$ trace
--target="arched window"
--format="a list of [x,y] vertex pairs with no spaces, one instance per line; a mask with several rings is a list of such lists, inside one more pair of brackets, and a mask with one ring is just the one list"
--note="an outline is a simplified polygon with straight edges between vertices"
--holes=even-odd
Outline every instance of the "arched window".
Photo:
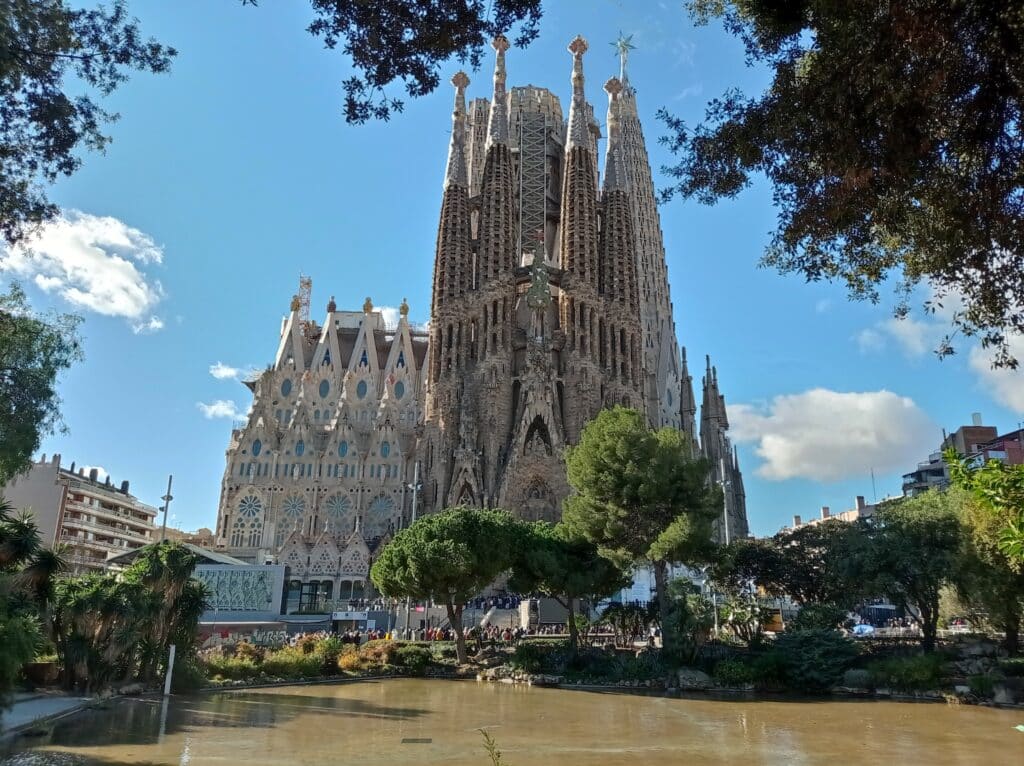
[[382,458],[386,458],[389,457],[390,451],[390,445],[388,441],[382,441],[380,448],[380,453]]
[[261,439],[255,439],[252,444],[251,449],[251,453],[253,457],[259,457],[262,447]]
[[357,385],[356,390],[357,397],[362,400],[367,394],[368,390],[368,386],[365,380],[360,380]]
[[296,457],[301,457],[304,453],[305,446],[304,441],[300,439],[296,444],[295,447],[294,453]]
[[342,440],[339,444],[338,449],[338,456],[341,458],[346,458],[348,451],[348,445],[347,441]]
[[280,390],[283,397],[287,397],[290,395],[292,388],[292,381],[286,378],[282,382]]
[[330,391],[330,383],[327,379],[320,381],[319,388],[319,394],[321,398],[327,398]]

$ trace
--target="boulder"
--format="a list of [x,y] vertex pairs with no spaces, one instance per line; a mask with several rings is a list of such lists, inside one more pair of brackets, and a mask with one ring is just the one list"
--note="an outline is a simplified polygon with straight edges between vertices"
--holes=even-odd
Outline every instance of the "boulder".
[[708,674],[696,669],[688,668],[681,668],[677,675],[680,688],[686,690],[703,690],[710,689],[713,685],[712,679]]

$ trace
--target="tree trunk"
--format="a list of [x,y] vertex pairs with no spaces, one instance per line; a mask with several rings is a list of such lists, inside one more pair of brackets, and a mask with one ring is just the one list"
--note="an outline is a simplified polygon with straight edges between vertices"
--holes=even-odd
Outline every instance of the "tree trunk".
[[445,605],[449,620],[455,635],[457,657],[459,664],[466,664],[468,661],[462,619],[463,608],[462,605],[456,605],[449,601]]
[[936,646],[936,642],[938,615],[937,603],[934,610],[931,605],[919,607],[922,632],[922,649],[926,652],[933,652]]
[[1004,623],[1003,628],[1005,635],[1002,645],[1005,650],[1012,656],[1016,655],[1020,648],[1020,633],[1021,621],[1019,618],[1015,620],[1009,620]]
[[661,625],[662,649],[666,655],[674,649],[674,640],[670,635],[671,631],[665,629],[669,621],[669,607],[667,590],[668,582],[668,564],[664,561],[654,562],[655,585],[659,609],[659,620]]
[[578,655],[579,643],[578,630],[575,621],[575,616],[573,599],[569,597],[563,605],[567,607],[567,618],[571,652],[573,656]]

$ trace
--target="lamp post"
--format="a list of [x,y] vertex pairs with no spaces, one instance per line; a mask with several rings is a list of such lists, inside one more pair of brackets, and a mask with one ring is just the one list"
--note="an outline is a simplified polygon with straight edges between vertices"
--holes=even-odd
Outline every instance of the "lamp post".
[[[418,502],[418,494],[420,487],[419,475],[420,467],[420,462],[417,460],[414,465],[414,474],[412,488],[412,511],[410,525],[414,524],[417,518]],[[404,630],[409,631],[411,601],[410,597],[407,596],[406,601]]]
[[731,482],[727,480],[725,461],[725,457],[720,457],[720,466],[721,484],[723,491],[723,512],[724,534],[724,541],[727,546],[730,542],[729,525],[728,512],[729,514],[729,491],[731,487]]
[[169,475],[168,480],[167,493],[161,498],[164,502],[163,511],[163,518],[161,538],[161,542],[166,541],[167,517],[169,504],[173,497],[171,494],[173,475]]

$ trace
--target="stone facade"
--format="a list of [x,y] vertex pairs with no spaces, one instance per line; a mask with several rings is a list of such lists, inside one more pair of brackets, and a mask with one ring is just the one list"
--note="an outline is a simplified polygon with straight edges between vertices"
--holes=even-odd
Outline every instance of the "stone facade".
[[693,383],[676,340],[661,230],[635,94],[625,70],[606,82],[608,135],[600,183],[599,127],[585,95],[583,61],[588,43],[579,37],[570,44],[572,96],[566,120],[557,95],[535,85],[506,90],[506,39],[497,38],[492,98],[466,102],[467,75],[453,76],[455,96],[434,263],[429,334],[410,329],[404,309],[397,328],[387,328],[368,300],[363,312],[338,312],[331,301],[323,327],[309,320],[298,297],[284,322],[276,362],[249,385],[256,397],[247,423],[232,434],[219,511],[217,538],[235,555],[248,561],[287,563],[293,576],[342,598],[365,594],[367,570],[376,548],[411,517],[411,484],[418,463],[421,477],[420,513],[457,505],[507,508],[523,518],[557,520],[568,491],[562,452],[602,408],[621,404],[645,410],[652,426],[681,428],[707,456],[726,489],[729,537],[747,535],[742,475],[727,436],[728,422],[715,371],[708,365],[698,439]]
[[408,307],[403,303],[397,327],[389,327],[368,298],[362,312],[337,311],[332,298],[322,326],[306,318],[302,302],[296,297],[283,324],[275,362],[247,385],[255,395],[247,423],[232,432],[222,486],[216,535],[218,544],[240,559],[259,564],[277,562],[289,565],[292,578],[318,586],[308,601],[362,596],[366,591],[370,552],[405,522],[411,509],[411,486],[415,462],[416,428],[421,418],[421,370],[426,354],[426,337],[407,322]]

